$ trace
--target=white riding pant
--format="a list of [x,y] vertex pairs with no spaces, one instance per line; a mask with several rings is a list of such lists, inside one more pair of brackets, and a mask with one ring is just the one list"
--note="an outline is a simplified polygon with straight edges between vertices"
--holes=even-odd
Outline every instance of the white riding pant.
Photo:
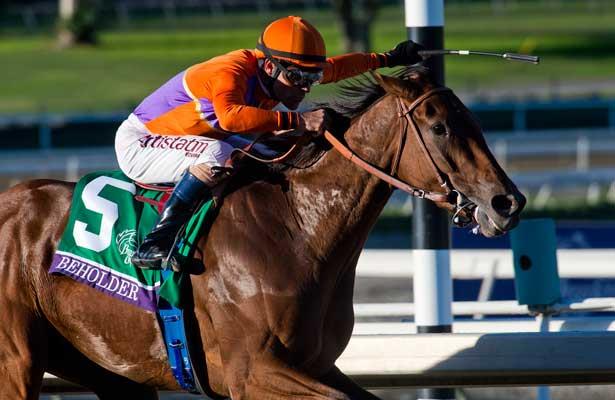
[[151,134],[146,126],[132,113],[119,127],[115,139],[115,150],[120,169],[130,178],[138,182],[149,184],[157,183],[178,182],[181,176],[186,169],[193,165],[204,163],[212,167],[217,166],[223,166],[230,157],[234,147],[229,142],[201,136],[189,135],[176,136]]

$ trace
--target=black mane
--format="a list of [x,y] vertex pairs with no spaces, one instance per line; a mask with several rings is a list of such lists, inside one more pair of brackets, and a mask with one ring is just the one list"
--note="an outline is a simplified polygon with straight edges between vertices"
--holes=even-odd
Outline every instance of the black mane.
[[[384,89],[380,86],[371,73],[366,73],[354,78],[349,79],[339,86],[337,96],[330,102],[317,104],[321,107],[329,108],[347,118],[353,118],[360,114],[385,94]],[[392,75],[405,81],[412,92],[420,91],[421,86],[425,83],[430,83],[429,72],[428,68],[420,66],[411,66],[399,70],[392,74]]]

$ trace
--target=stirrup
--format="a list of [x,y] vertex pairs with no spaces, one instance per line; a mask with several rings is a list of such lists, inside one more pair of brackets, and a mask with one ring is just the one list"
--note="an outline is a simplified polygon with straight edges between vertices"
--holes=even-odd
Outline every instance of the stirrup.
[[133,265],[139,269],[144,270],[159,270],[163,269],[162,262],[165,260],[151,260],[143,263],[143,259],[139,258],[139,262],[135,261],[134,255],[131,261],[132,265]]
[[[189,221],[186,221],[180,228],[176,235],[172,245],[167,255],[166,259],[161,261],[161,268],[165,270],[169,269],[179,273],[183,271],[182,265],[185,261],[183,256],[179,253],[180,247],[182,243],[182,239],[186,231],[187,226]],[[203,203],[203,201],[199,201],[195,209],[198,209]]]
[[181,272],[183,271],[182,267],[182,263],[177,259],[176,255],[176,251],[172,251],[169,255],[165,260],[162,260],[161,265],[162,270],[171,270],[177,272]]
[[178,252],[179,248],[172,248],[164,259],[158,259],[145,262],[138,262],[140,263],[133,262],[133,264],[140,269],[145,270],[165,270],[170,269],[177,272],[181,272],[182,270],[181,263],[182,265],[181,256]]

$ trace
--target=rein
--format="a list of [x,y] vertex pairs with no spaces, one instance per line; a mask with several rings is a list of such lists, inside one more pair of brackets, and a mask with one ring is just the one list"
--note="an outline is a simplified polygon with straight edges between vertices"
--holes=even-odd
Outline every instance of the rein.
[[245,156],[265,164],[279,163],[283,162],[292,156],[305,145],[308,141],[310,137],[304,136],[298,137],[294,144],[290,148],[290,149],[283,154],[275,158],[267,159],[253,155],[251,151],[255,144],[260,141],[264,134],[256,138],[248,145],[243,148],[238,148],[233,151],[244,155]]
[[369,173],[376,176],[393,186],[408,193],[413,196],[420,198],[425,198],[434,201],[440,202],[449,200],[449,196],[446,194],[436,193],[413,187],[389,174],[382,171],[364,160],[354,153],[347,147],[343,144],[328,131],[324,131],[324,136],[342,156]]

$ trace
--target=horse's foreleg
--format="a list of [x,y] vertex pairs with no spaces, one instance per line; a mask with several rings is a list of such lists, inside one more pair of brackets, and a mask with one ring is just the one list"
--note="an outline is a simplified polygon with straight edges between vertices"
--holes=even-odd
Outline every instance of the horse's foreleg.
[[351,379],[340,371],[335,365],[326,375],[321,378],[322,382],[346,394],[353,400],[379,400],[379,398],[364,389],[358,385]]
[[[272,400],[285,399],[308,400],[351,400],[348,396],[342,392],[324,384],[313,378],[301,372],[290,367],[272,356],[266,356],[250,363],[247,379],[236,379],[243,374],[233,376],[235,381],[230,381],[229,388],[231,399],[236,400],[267,399]],[[225,367],[226,372],[230,370]]]
[[10,300],[5,297],[0,300],[0,310],[2,310],[2,323],[0,327],[0,376],[2,380],[0,387],[0,399],[23,400],[31,400],[38,399],[44,373],[47,344],[45,337],[45,322],[36,317],[32,311],[24,305]]

